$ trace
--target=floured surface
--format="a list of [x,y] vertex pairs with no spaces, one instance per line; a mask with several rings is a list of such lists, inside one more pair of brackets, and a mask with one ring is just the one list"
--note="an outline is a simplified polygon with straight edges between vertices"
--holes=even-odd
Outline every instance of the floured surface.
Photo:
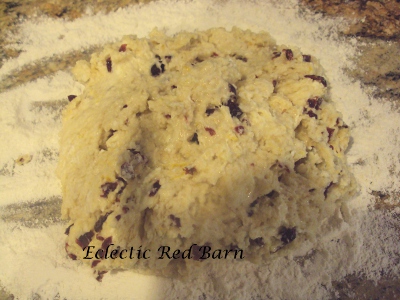
[[[399,274],[398,257],[396,223],[392,216],[400,213],[395,210],[391,213],[373,212],[367,209],[373,198],[370,193],[375,190],[390,192],[398,190],[396,175],[400,171],[397,159],[399,146],[398,131],[398,114],[391,111],[390,105],[371,100],[361,89],[357,82],[353,82],[343,74],[342,68],[353,66],[349,59],[354,53],[354,41],[338,42],[334,32],[337,22],[323,20],[313,17],[297,16],[297,6],[289,1],[286,8],[279,9],[269,4],[251,4],[233,0],[220,8],[207,1],[199,1],[187,4],[170,2],[153,4],[140,8],[131,8],[107,16],[89,16],[81,19],[86,28],[95,28],[101,22],[115,25],[113,32],[91,30],[92,42],[96,44],[112,41],[132,32],[145,37],[158,20],[160,27],[166,26],[169,34],[185,29],[192,30],[219,26],[248,28],[255,31],[266,30],[281,44],[298,46],[302,52],[319,57],[331,85],[331,94],[352,131],[353,143],[348,153],[349,163],[361,188],[360,195],[352,201],[351,208],[357,209],[353,214],[353,223],[347,233],[338,235],[333,239],[329,237],[304,258],[293,259],[279,258],[265,268],[258,268],[249,263],[217,265],[201,277],[189,278],[187,282],[167,281],[158,278],[141,276],[145,281],[136,286],[131,283],[139,278],[129,272],[112,273],[102,284],[95,281],[86,266],[81,266],[63,256],[64,246],[60,234],[65,228],[65,224],[52,225],[46,228],[25,227],[1,217],[1,270],[0,281],[7,291],[22,298],[29,298],[36,294],[53,299],[57,294],[68,299],[89,298],[98,293],[109,299],[117,297],[124,299],[142,291],[151,291],[158,295],[165,295],[195,298],[204,294],[217,296],[217,292],[228,295],[228,291],[240,298],[256,297],[277,299],[281,298],[294,299],[311,295],[321,298],[331,298],[331,280],[341,281],[347,274],[362,273],[368,278],[377,279],[384,274]],[[0,190],[0,198],[2,205],[38,200],[60,192],[55,176],[47,175],[40,180],[40,185],[32,183],[38,171],[50,174],[57,163],[52,161],[52,167],[45,164],[46,159],[40,159],[41,147],[27,147],[27,141],[32,127],[47,124],[39,129],[53,138],[53,142],[48,148],[57,151],[55,138],[60,125],[59,110],[33,110],[28,101],[35,99],[45,101],[65,99],[66,95],[79,93],[82,87],[72,85],[72,78],[68,73],[60,72],[51,79],[46,78],[0,95],[1,102],[17,111],[25,106],[25,118],[11,123],[9,111],[1,111],[1,126],[5,132],[14,132],[15,148],[2,139],[2,163],[1,182],[6,188]],[[73,23],[42,20],[36,25],[29,22],[23,25],[25,37],[32,36],[19,46],[27,51],[25,57],[5,64],[0,74],[7,74],[14,67],[51,54],[44,37],[50,35],[58,36],[62,34],[69,37],[59,53],[73,48],[80,40],[79,30],[72,30]],[[25,154],[32,154],[32,161],[22,166],[13,162]],[[20,192],[28,184],[39,187],[37,192]],[[43,90],[58,96],[44,98]],[[10,210],[9,206],[2,206],[2,215]],[[19,107],[15,101],[19,96],[22,101]],[[37,30],[40,26],[53,30]],[[32,142],[40,135],[31,135]],[[142,288],[146,281],[149,285],[148,289]],[[292,282],[291,288],[287,289],[287,282]]]

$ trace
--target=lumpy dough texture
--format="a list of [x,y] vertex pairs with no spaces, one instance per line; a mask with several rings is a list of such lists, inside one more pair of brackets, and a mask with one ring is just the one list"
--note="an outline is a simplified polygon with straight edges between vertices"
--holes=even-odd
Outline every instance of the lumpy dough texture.
[[172,268],[182,272],[196,266],[208,264],[194,255],[189,259],[158,259],[157,249],[163,245],[182,250],[188,249],[192,244],[207,245],[214,249],[242,249],[245,258],[257,263],[282,255],[289,255],[291,250],[304,243],[316,243],[326,229],[341,223],[344,204],[355,192],[356,184],[346,162],[345,153],[349,140],[349,130],[329,96],[329,83],[315,57],[302,54],[297,48],[277,45],[267,32],[255,33],[234,28],[230,32],[219,27],[205,31],[183,32],[171,37],[154,29],[147,39],[127,36],[119,43],[106,46],[102,52],[93,54],[90,62],[79,61],[73,71],[77,79],[85,84],[85,91],[70,101],[64,112],[58,173],[63,187],[62,216],[70,221],[67,233],[66,251],[72,259],[82,259],[86,254],[87,246],[94,246],[94,250],[119,247],[120,251],[131,247],[151,250],[149,259],[102,259],[85,260],[100,274],[106,270],[122,268],[163,272]]

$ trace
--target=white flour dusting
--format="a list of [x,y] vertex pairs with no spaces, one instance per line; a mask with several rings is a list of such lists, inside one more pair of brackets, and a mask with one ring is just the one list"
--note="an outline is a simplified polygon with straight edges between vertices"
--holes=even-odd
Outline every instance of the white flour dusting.
[[[107,274],[101,284],[95,280],[89,268],[67,258],[64,248],[64,225],[58,224],[43,228],[31,228],[0,220],[0,285],[20,299],[31,299],[40,296],[44,299],[133,299],[213,299],[224,298],[231,299],[328,299],[334,296],[331,281],[339,281],[349,274],[357,274],[376,280],[385,273],[396,277],[400,274],[398,241],[399,235],[393,213],[400,213],[399,209],[386,213],[369,209],[372,200],[371,191],[394,192],[400,190],[397,177],[399,173],[400,119],[397,113],[392,111],[389,105],[370,98],[362,89],[359,83],[348,78],[343,72],[343,68],[355,68],[350,59],[356,55],[356,40],[338,40],[336,25],[342,21],[328,19],[305,12],[300,13],[295,0],[289,0],[280,5],[258,1],[228,1],[222,5],[210,0],[189,1],[160,1],[119,10],[108,15],[88,15],[72,22],[44,18],[23,22],[18,38],[22,43],[10,46],[24,51],[18,58],[6,61],[0,71],[0,79],[30,63],[94,45],[99,45],[120,39],[125,33],[143,37],[156,26],[170,34],[183,30],[206,29],[219,26],[229,29],[234,26],[255,31],[266,30],[281,44],[298,46],[302,52],[319,58],[330,84],[332,97],[351,129],[354,142],[348,152],[348,160],[360,186],[360,194],[349,204],[353,215],[348,225],[338,235],[320,242],[317,248],[304,259],[296,257],[278,259],[266,266],[255,266],[248,262],[216,262],[210,271],[197,278],[188,278],[185,282],[135,274],[127,271]],[[53,76],[46,77],[0,94],[0,131],[0,212],[6,205],[38,200],[61,194],[59,184],[53,172],[57,162],[58,132],[60,125],[59,111],[39,104],[56,102],[71,94],[79,94],[82,89],[68,72],[59,72]],[[32,161],[22,166],[15,163],[16,158],[27,154],[32,155]]]
[[[58,145],[58,131],[61,127],[60,112],[49,107],[39,105],[44,102],[50,103],[65,99],[66,94],[78,93],[82,90],[82,86],[74,81],[67,73],[60,73],[52,77],[40,79],[13,90],[0,94],[1,109],[0,114],[1,141],[0,154],[0,203],[4,205],[29,200],[43,199],[60,193],[60,186],[54,175],[56,164],[56,156]],[[32,161],[24,165],[19,165],[14,162],[19,157],[27,154],[32,156]]]

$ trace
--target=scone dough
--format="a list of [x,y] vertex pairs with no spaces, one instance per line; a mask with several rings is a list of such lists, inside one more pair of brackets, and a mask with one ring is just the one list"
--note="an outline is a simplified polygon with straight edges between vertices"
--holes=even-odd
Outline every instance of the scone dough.
[[[183,32],[171,37],[157,30],[152,31],[149,38],[124,37],[122,42],[106,46],[104,50],[93,55],[90,62],[79,61],[73,71],[76,78],[86,85],[84,92],[71,100],[64,112],[58,173],[63,189],[62,217],[71,220],[67,232],[66,250],[69,256],[89,263],[100,275],[104,271],[118,268],[162,271],[173,268],[181,272],[208,262],[197,259],[157,259],[159,246],[185,250],[195,244],[201,246],[207,245],[213,249],[242,249],[246,260],[261,262],[280,255],[286,255],[294,248],[307,242],[315,243],[321,236],[321,229],[341,222],[341,207],[356,191],[356,183],[346,163],[345,153],[349,140],[349,129],[329,97],[329,84],[315,56],[303,55],[297,48],[277,45],[267,32],[255,33],[234,28],[230,31],[220,28],[205,31]],[[150,259],[84,259],[88,245],[95,250],[110,246],[120,249],[150,249]]]

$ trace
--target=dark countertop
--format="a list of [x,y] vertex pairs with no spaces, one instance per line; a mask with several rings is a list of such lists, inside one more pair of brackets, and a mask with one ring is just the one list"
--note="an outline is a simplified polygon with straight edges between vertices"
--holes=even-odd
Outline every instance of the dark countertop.
[[359,69],[353,73],[353,76],[360,79],[365,84],[377,87],[379,89],[375,92],[375,96],[384,97],[394,101],[400,100],[400,45],[399,41],[400,35],[400,0],[376,0],[372,1],[364,0],[300,0],[301,3],[311,9],[326,16],[342,16],[352,21],[352,24],[342,33],[345,35],[356,36],[367,45],[360,49],[362,54],[358,62]]
[[[398,110],[400,103],[400,0],[371,1],[361,0],[299,0],[302,5],[326,16],[343,16],[353,22],[341,35],[356,36],[364,43],[360,43],[360,56],[357,62],[358,68],[349,75],[360,80],[364,85],[376,87],[372,95],[378,97],[383,97],[385,101],[391,101]],[[52,18],[64,18],[70,20],[78,18],[83,14],[87,6],[84,1],[72,0],[13,0],[0,2],[0,68],[3,61],[18,56],[20,52],[4,47],[11,42],[6,34],[14,32],[21,21],[34,15],[46,15]],[[332,299],[400,299],[400,280],[383,276],[376,286],[372,281],[354,274],[346,277],[343,281],[333,283],[339,293],[339,298],[332,295]],[[88,59],[95,48],[83,51],[70,53],[62,57],[51,58],[47,60],[45,64],[37,65],[33,64],[13,73],[0,83],[0,92],[30,81],[70,67],[79,59]],[[95,4],[91,4],[93,12],[109,12],[121,7],[139,3],[146,3],[154,0],[97,0]],[[392,197],[398,198],[398,195],[387,195],[377,191],[375,195],[376,199],[375,209],[390,210],[394,207],[387,201]],[[8,294],[0,287],[0,299],[14,299],[13,295]],[[55,199],[53,210],[57,210],[60,204],[60,199]],[[27,207],[27,211],[34,211],[33,215],[37,216],[37,208],[35,204],[32,209]],[[25,219],[29,219],[29,213]]]

